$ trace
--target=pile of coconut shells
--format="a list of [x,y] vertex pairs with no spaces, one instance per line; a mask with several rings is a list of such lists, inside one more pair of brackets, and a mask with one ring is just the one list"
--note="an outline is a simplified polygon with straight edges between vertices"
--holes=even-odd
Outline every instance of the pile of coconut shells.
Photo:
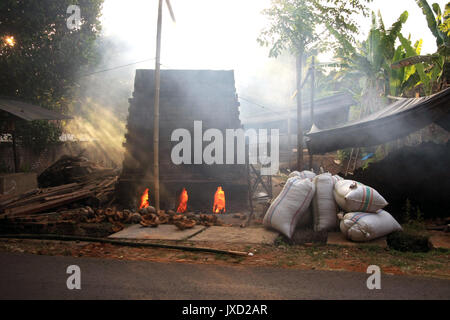
[[157,227],[161,224],[172,224],[181,230],[192,228],[196,225],[211,226],[223,226],[225,225],[216,214],[199,214],[191,212],[185,213],[178,213],[173,210],[167,210],[169,211],[161,210],[157,211],[153,206],[149,206],[138,210],[138,213],[133,213],[134,218],[132,222],[137,223],[136,221],[139,220],[139,223],[144,227]]

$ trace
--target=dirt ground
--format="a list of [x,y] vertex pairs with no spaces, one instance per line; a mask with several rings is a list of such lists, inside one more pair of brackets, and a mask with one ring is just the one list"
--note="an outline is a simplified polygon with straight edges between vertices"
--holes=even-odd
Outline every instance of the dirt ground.
[[[214,243],[195,243],[195,246],[249,252],[252,256],[236,256],[225,254],[219,254],[185,251],[161,248],[138,248],[98,243],[11,239],[0,239],[0,251],[63,256],[90,257],[136,261],[147,261],[202,264],[235,265],[252,267],[257,266],[266,266],[310,270],[336,270],[366,272],[368,266],[373,264],[378,265],[385,274],[408,275],[418,275],[450,279],[450,250],[435,250],[425,253],[400,252],[367,245],[359,247],[288,245],[278,238],[275,245],[257,245]],[[159,243],[194,246],[192,242],[171,242],[151,241]]]

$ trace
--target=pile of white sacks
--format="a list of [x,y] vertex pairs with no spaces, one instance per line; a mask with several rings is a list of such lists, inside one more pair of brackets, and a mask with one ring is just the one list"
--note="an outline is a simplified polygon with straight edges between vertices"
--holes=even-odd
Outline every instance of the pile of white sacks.
[[401,225],[387,212],[382,210],[388,203],[375,189],[352,180],[345,180],[339,176],[328,173],[317,175],[311,171],[304,171],[300,172],[294,171],[290,175],[282,191],[272,203],[264,218],[264,224],[277,230],[289,238],[293,235],[296,228],[309,225],[313,222],[314,231],[330,231],[336,229],[338,224],[342,233],[349,239],[355,241],[367,241],[384,236],[392,232],[401,230]]

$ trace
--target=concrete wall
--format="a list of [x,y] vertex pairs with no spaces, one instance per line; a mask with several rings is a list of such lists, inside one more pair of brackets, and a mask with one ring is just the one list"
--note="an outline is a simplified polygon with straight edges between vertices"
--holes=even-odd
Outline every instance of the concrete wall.
[[0,175],[0,196],[7,195],[13,195],[20,194],[33,189],[37,188],[37,174],[32,172],[26,173],[20,173],[4,174]]

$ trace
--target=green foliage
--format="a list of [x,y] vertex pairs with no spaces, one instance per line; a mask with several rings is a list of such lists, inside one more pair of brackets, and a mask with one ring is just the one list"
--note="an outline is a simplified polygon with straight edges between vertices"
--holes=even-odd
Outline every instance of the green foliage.
[[[408,73],[408,69],[405,70],[406,74],[411,74],[413,70],[417,75],[416,82],[414,86],[422,85],[426,95],[430,95],[433,91],[433,87],[439,80],[442,75],[444,64],[444,57],[437,55],[428,63],[427,62],[421,63],[417,63],[412,66],[407,68],[411,68]],[[405,52],[407,57],[411,57],[416,56],[418,51],[417,47],[413,47],[410,40],[405,38],[401,35],[399,35],[399,39],[401,43],[401,47]],[[405,83],[410,79],[404,79]]]
[[61,135],[62,131],[61,125],[57,123],[41,120],[28,122],[22,121],[16,123],[16,135],[18,139],[22,144],[31,148],[34,152],[38,153],[45,149],[46,145],[57,143]]
[[345,149],[341,150],[338,150],[337,153],[337,157],[341,162],[349,158],[351,150],[352,149]]
[[447,35],[447,39],[448,38],[450,37],[450,3],[447,3],[445,7],[445,9],[442,23],[439,27],[442,32]]
[[418,225],[421,226],[424,220],[424,215],[419,206],[416,207],[412,205],[411,201],[408,199],[406,199],[405,204],[403,208],[403,215],[402,217],[404,222],[405,222],[410,226],[414,226]]
[[[436,39],[436,43],[438,47],[449,44],[449,38],[447,34],[444,30],[445,30],[445,25],[448,25],[448,22],[442,21],[443,19],[441,10],[438,4],[434,3],[431,8],[426,0],[416,0],[417,5],[422,9],[422,11],[426,18],[428,26],[430,30]],[[448,16],[448,8],[449,4],[446,5],[445,16],[449,17]]]
[[[18,0],[1,0],[0,5],[0,37],[13,36],[16,42],[14,46],[0,44],[0,95],[17,98],[43,107],[61,112],[67,112],[73,100],[73,94],[77,87],[78,72],[82,66],[97,63],[98,53],[95,47],[95,40],[101,29],[99,19],[103,0],[42,0],[38,1]],[[26,145],[36,147],[37,144],[54,142],[62,129],[57,125],[47,124],[43,122],[20,124],[19,143]],[[81,10],[82,26],[77,30],[68,30],[66,20],[70,15],[65,12],[70,4],[78,4]]]
[[337,48],[342,45],[334,35],[339,34],[341,38],[345,38],[348,43],[354,43],[354,34],[358,31],[357,26],[353,16],[358,13],[366,14],[365,2],[369,2],[372,0],[354,0],[350,1],[338,0],[272,0],[272,6],[262,12],[269,18],[270,23],[269,27],[262,31],[260,37],[257,39],[261,46],[271,46],[269,56],[276,57],[286,50],[294,54],[301,53],[315,52],[330,48],[330,46]]
[[[387,31],[380,13],[376,16],[372,13],[372,26],[367,40],[355,47],[348,43],[342,46],[343,50],[339,51],[337,56],[341,61],[340,80],[347,80],[352,79],[354,84],[353,91],[360,92],[362,105],[369,106],[369,112],[377,109],[376,105],[384,105],[378,101],[378,96],[401,96],[410,93],[411,89],[419,88],[424,95],[430,95],[441,87],[440,83],[448,78],[445,74],[449,48],[448,35],[448,17],[450,13],[450,4],[446,5],[446,13],[442,14],[438,4],[429,5],[425,0],[415,0],[424,13],[431,32],[435,35],[438,46],[438,53],[432,55],[420,56],[422,45],[422,39],[412,43],[410,37],[406,38],[401,34],[401,30],[408,17],[408,11],[404,12],[392,26]],[[395,46],[398,39],[401,45]],[[340,40],[346,42],[345,37]],[[391,68],[393,64],[397,68]]]
[[287,238],[281,235],[280,235],[275,239],[274,244],[277,247],[281,246],[284,247],[290,246],[290,244]]
[[[367,105],[373,111],[377,110],[377,105],[382,104],[377,97],[381,95],[389,94],[394,84],[390,82],[391,76],[391,71],[390,66],[393,60],[401,55],[401,52],[395,48],[396,41],[401,34],[401,29],[408,17],[408,12],[404,11],[394,24],[387,30],[386,29],[380,13],[378,13],[378,20],[376,14],[372,12],[372,25],[367,40],[354,47],[349,43],[344,46],[345,50],[341,50],[337,57],[341,62],[343,67],[341,71],[341,80],[349,76],[363,81],[359,83],[360,88],[362,104]],[[339,40],[345,42],[344,37]]]

